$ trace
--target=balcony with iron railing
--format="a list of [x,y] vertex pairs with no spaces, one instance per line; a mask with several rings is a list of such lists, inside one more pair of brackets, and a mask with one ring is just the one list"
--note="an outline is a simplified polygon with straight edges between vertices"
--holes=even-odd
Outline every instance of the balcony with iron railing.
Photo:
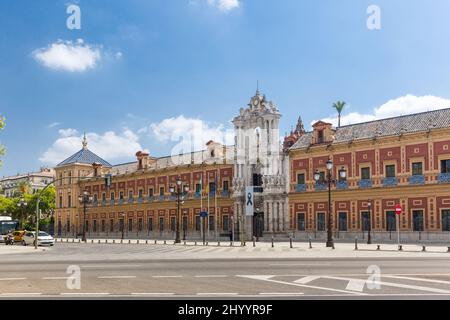
[[341,180],[343,181],[338,181],[336,184],[336,189],[341,190],[343,190],[348,189],[349,185],[347,180]]
[[307,190],[307,185],[305,184],[299,184],[295,185],[295,191],[298,192],[306,192]]
[[413,175],[409,177],[409,184],[412,185],[418,185],[425,184],[425,182],[426,180],[424,175]]
[[450,173],[440,173],[438,176],[438,183],[450,183]]
[[358,184],[359,188],[371,188],[373,184],[372,179],[362,179],[360,180],[359,180]]
[[221,195],[222,198],[228,198],[230,197],[230,193],[229,190],[222,190]]
[[398,181],[397,177],[385,177],[384,179],[383,177],[382,183],[384,187],[391,187],[396,186],[398,185]]
[[318,191],[322,191],[327,190],[327,184],[324,182],[319,182],[315,183],[315,190]]

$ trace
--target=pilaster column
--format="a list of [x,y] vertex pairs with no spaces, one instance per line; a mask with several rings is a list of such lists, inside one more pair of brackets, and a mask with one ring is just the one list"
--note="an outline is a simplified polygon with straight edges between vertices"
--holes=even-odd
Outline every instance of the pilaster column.
[[269,232],[273,232],[274,231],[273,227],[273,201],[271,200],[268,201],[268,205],[269,213],[268,211],[269,217],[268,216],[269,223]]

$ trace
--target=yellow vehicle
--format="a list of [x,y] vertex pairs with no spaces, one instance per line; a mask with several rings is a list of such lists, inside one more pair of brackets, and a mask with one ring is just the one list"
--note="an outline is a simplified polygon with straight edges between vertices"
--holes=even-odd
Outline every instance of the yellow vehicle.
[[23,239],[23,237],[25,233],[25,231],[14,231],[13,234],[14,238],[14,242],[16,242],[21,243]]

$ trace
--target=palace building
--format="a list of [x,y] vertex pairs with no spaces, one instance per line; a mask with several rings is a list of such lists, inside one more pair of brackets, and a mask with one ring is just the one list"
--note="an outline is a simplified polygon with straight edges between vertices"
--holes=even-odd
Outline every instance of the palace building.
[[[332,226],[335,237],[355,236],[371,228],[378,237],[389,239],[399,227],[403,237],[413,240],[440,239],[449,240],[450,221],[450,108],[416,114],[333,128],[331,124],[319,121],[313,125],[313,131],[306,133],[302,132],[295,137],[287,140],[293,145],[289,148],[290,178],[289,202],[290,206],[290,229],[300,233],[314,234],[324,231],[328,222],[328,186],[324,181],[327,176],[326,162],[330,159],[333,164],[331,171],[333,179],[332,188]],[[398,203],[402,206],[402,212],[398,223],[395,214],[395,207]],[[347,172],[346,178],[341,178],[338,172],[343,169]],[[316,172],[320,178],[317,182],[313,179]]]
[[[213,141],[207,143],[205,150],[165,157],[154,157],[142,151],[136,152],[136,161],[124,164],[112,165],[88,149],[88,142],[84,138],[81,150],[55,167],[57,193],[55,227],[58,236],[80,235],[84,228],[90,237],[118,236],[173,239],[178,219],[177,198],[171,191],[179,179],[184,196],[180,211],[180,228],[183,239],[199,239],[203,233],[209,239],[220,239],[234,235],[236,240],[257,237],[325,237],[328,220],[328,185],[324,182],[329,177],[326,162],[331,160],[331,223],[335,239],[363,235],[370,228],[377,237],[389,239],[398,227],[409,238],[449,239],[450,226],[450,109],[439,110],[335,128],[331,124],[320,121],[313,125],[312,131],[306,132],[300,117],[294,131],[280,143],[279,122],[281,114],[274,104],[258,91],[246,108],[242,108],[233,120],[235,132],[235,144],[229,147]],[[245,216],[246,189],[249,185],[254,188],[254,216]],[[84,206],[78,199],[84,192],[91,198],[84,212]],[[403,211],[397,223],[394,208],[399,203]],[[111,174],[111,186],[105,186],[105,177]],[[339,170],[345,170],[347,176],[339,177]],[[200,212],[208,212],[208,216],[202,220]]]

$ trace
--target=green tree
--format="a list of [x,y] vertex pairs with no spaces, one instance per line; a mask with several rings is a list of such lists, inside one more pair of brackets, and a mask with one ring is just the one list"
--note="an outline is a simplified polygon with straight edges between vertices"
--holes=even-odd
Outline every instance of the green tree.
[[[1,116],[0,117],[0,130],[4,130],[3,129],[5,126],[5,118]],[[4,146],[0,144],[0,156],[3,156],[5,154],[6,150]],[[0,167],[2,164],[2,162],[0,158]]]
[[2,195],[0,195],[0,215],[10,215],[14,214],[15,210],[16,210],[15,206],[14,199],[8,198]]
[[56,189],[53,185],[49,187],[44,191],[40,191],[30,196],[30,200],[28,201],[27,212],[27,221],[28,223],[24,226],[34,226],[35,221],[36,217],[36,204],[39,196],[40,196],[39,207],[41,214],[40,225],[42,222],[42,226],[49,224],[54,212],[56,206],[55,202],[56,196]]
[[338,112],[338,127],[340,127],[341,123],[341,116],[342,112],[346,105],[346,102],[342,101],[338,101],[334,103],[333,103],[332,107]]

